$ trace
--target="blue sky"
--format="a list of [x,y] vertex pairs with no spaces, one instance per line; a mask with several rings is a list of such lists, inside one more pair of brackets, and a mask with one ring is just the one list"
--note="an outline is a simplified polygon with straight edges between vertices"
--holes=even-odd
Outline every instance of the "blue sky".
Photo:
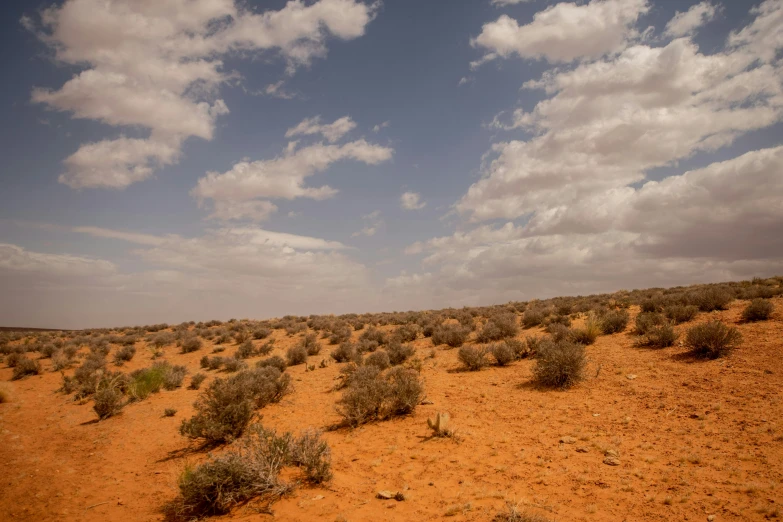
[[0,199],[0,324],[79,327],[200,319],[461,306],[571,294],[779,274],[783,255],[781,116],[783,112],[783,0],[745,1],[601,0],[565,2],[538,0],[391,1],[327,0],[235,3],[231,0],[169,0],[162,2],[70,0],[58,2],[7,1],[2,5],[2,62],[10,74],[0,95],[3,190]]

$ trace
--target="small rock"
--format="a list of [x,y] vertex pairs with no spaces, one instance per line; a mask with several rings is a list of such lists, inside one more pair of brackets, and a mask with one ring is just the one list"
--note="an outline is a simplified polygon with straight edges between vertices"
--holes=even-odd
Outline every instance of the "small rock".
[[634,374],[629,374],[625,377],[629,380],[633,380],[637,378],[638,377]]
[[583,446],[580,446],[576,448],[576,452],[583,453],[588,453],[588,448]]
[[711,522],[715,520],[715,516],[713,515],[709,515],[707,518],[708,521]]
[[434,404],[434,402],[428,399],[425,399],[420,402],[421,405],[430,405]]
[[565,444],[575,444],[577,441],[574,437],[566,436],[560,438],[559,442]]
[[382,490],[377,493],[376,498],[386,500],[394,499],[396,494],[396,492],[394,492],[386,490]]
[[619,456],[619,452],[616,450],[612,449],[608,449],[604,453],[606,457],[613,457],[618,458]]
[[608,456],[604,459],[603,463],[607,465],[613,466],[617,466],[621,464],[619,458],[615,457]]
[[322,495],[318,495],[314,497],[313,496],[312,500],[319,500],[324,499],[324,496]]
[[594,412],[593,417],[597,417],[601,415],[597,413],[595,413]]

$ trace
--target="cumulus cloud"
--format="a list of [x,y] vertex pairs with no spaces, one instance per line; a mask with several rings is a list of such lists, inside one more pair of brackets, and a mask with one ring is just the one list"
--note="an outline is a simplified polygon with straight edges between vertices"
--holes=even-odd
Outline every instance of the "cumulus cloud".
[[287,130],[285,137],[290,138],[295,136],[308,135],[321,135],[330,142],[334,143],[340,139],[356,127],[356,123],[348,116],[343,117],[336,120],[330,124],[321,124],[320,116],[316,116],[311,118],[307,118],[294,127]]
[[596,58],[622,49],[630,38],[637,34],[634,25],[640,16],[649,10],[648,0],[593,0],[586,4],[562,2],[537,13],[529,24],[521,25],[514,18],[502,14],[498,19],[483,26],[480,34],[470,41],[473,46],[487,50],[488,54],[481,61],[471,64],[474,68],[485,61],[514,54],[531,59],[545,59],[551,62],[570,62],[579,58]]
[[181,143],[190,136],[212,140],[217,118],[229,111],[218,95],[218,87],[236,75],[223,70],[223,58],[235,53],[277,52],[288,64],[289,72],[326,54],[326,41],[330,36],[347,40],[361,36],[374,15],[374,7],[355,0],[319,0],[310,4],[293,0],[278,10],[268,10],[259,14],[237,7],[233,0],[175,0],[164,2],[140,2],[124,0],[69,0],[42,11],[39,22],[25,17],[21,23],[52,48],[58,61],[85,68],[58,89],[34,88],[31,100],[71,114],[76,118],[98,121],[114,127],[147,129],[151,135],[143,139],[121,138],[86,144],[66,160],[67,169],[59,181],[76,188],[91,187],[121,188],[150,176],[157,168],[178,161]]
[[334,196],[338,191],[330,186],[311,187],[305,186],[306,178],[325,170],[338,161],[352,160],[371,165],[376,165],[390,159],[393,152],[390,148],[368,143],[364,139],[338,145],[318,143],[298,149],[296,142],[291,142],[283,155],[271,160],[241,161],[224,173],[210,172],[199,181],[191,193],[200,203],[210,199],[215,205],[215,217],[222,219],[250,218],[256,222],[266,217],[276,209],[267,200],[304,198],[322,200]]
[[384,221],[380,217],[381,211],[377,210],[361,217],[366,225],[358,231],[353,233],[350,237],[355,237],[364,236],[369,237],[374,236],[380,227],[384,225]]
[[409,191],[402,194],[400,198],[400,205],[402,209],[409,210],[416,210],[424,208],[427,203],[421,200],[421,194],[414,192]]
[[704,1],[694,5],[688,11],[682,12],[678,11],[672,19],[667,24],[664,30],[664,35],[672,37],[679,37],[693,34],[700,27],[714,19],[719,9],[709,1]]

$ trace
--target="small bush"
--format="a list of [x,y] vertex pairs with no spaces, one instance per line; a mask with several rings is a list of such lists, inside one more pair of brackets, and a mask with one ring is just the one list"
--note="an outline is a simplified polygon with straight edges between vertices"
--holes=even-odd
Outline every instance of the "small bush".
[[224,371],[230,373],[234,373],[247,368],[247,363],[244,361],[235,357],[222,357],[222,364]]
[[445,324],[437,327],[433,332],[431,337],[433,345],[437,346],[443,344],[445,344],[453,348],[462,346],[467,339],[471,331],[470,328],[464,326],[453,324]]
[[533,369],[534,381],[541,386],[556,388],[568,388],[583,380],[586,363],[585,346],[565,341],[543,343],[539,346],[535,365]]
[[159,392],[163,386],[166,379],[166,375],[170,368],[170,364],[165,363],[155,363],[151,368],[140,369],[130,373],[131,381],[128,387],[128,396],[133,401],[137,401],[145,399],[153,393]]
[[698,307],[694,305],[673,304],[668,306],[664,309],[664,313],[669,320],[670,320],[675,324],[679,324],[691,321],[698,314]]
[[712,286],[695,291],[689,295],[690,302],[698,307],[700,311],[707,312],[718,310],[726,310],[734,297],[728,290],[720,287]]
[[551,335],[553,342],[558,342],[562,340],[570,339],[572,332],[570,328],[560,323],[552,323],[547,326],[547,332]]
[[176,409],[172,408],[166,408],[164,411],[163,416],[166,417],[172,417],[176,415],[177,411]]
[[504,510],[494,516],[491,522],[551,522],[548,518],[537,514],[533,514],[520,510],[516,505],[509,503]]
[[627,310],[615,310],[606,312],[600,320],[600,327],[603,333],[607,335],[623,332],[627,326],[629,319],[629,315]]
[[415,353],[415,349],[411,345],[403,344],[398,339],[394,339],[388,343],[386,350],[388,354],[391,365],[398,365],[402,364]]
[[290,458],[291,463],[302,468],[308,481],[318,484],[326,482],[332,478],[331,465],[331,455],[329,447],[327,443],[321,439],[321,432],[311,429],[304,432],[299,438],[295,439],[291,447]]
[[287,351],[286,355],[287,361],[289,366],[293,366],[303,364],[307,362],[308,354],[306,349],[302,345],[290,347]]
[[356,359],[357,353],[356,347],[353,343],[347,342],[343,342],[339,347],[333,350],[330,355],[336,362],[340,363],[352,361]]
[[203,382],[208,377],[204,374],[200,373],[197,373],[192,376],[189,386],[189,389],[198,390]]
[[654,326],[647,330],[646,334],[640,339],[639,344],[645,346],[656,348],[663,348],[673,346],[677,339],[677,335],[670,323],[664,323],[659,325]]
[[385,350],[379,350],[368,355],[365,359],[364,364],[366,365],[373,366],[381,370],[385,370],[391,366],[389,355]]
[[248,339],[241,344],[240,344],[236,352],[235,357],[245,359],[252,357],[256,354],[255,348],[251,340]]
[[643,312],[638,314],[635,320],[635,333],[638,335],[644,335],[654,328],[659,327],[667,322],[662,314],[655,312]]
[[260,355],[269,355],[272,351],[274,348],[274,339],[271,339],[257,348],[257,353]]
[[282,357],[275,355],[257,362],[256,365],[257,368],[265,368],[270,367],[278,369],[281,373],[285,371],[288,365],[286,361]]
[[197,351],[202,348],[203,344],[200,338],[192,336],[187,338],[182,341],[181,349],[182,353],[191,353]]
[[403,343],[415,341],[422,330],[422,328],[416,324],[408,324],[398,327],[393,333],[392,337],[398,340]]
[[541,309],[536,308],[532,308],[525,311],[523,315],[522,322],[525,329],[530,328],[541,325],[544,321],[547,315],[545,311]]
[[388,342],[388,337],[386,333],[378,329],[373,326],[363,331],[359,338],[360,340],[375,341],[380,347]]
[[171,332],[160,332],[151,337],[149,342],[156,348],[160,349],[166,346],[174,343],[176,339],[175,335]]
[[742,337],[739,331],[734,327],[730,327],[718,320],[704,323],[692,327],[687,331],[685,343],[696,357],[713,359],[727,355],[732,350],[738,346],[742,341]]
[[125,404],[124,396],[119,378],[110,379],[104,379],[100,384],[94,396],[94,403],[93,408],[100,420],[109,418],[119,413]]
[[307,356],[314,356],[319,354],[321,350],[321,346],[317,340],[316,334],[308,334],[301,340],[301,347],[305,349]]
[[41,353],[42,358],[51,358],[58,350],[56,346],[52,343],[47,343],[42,346],[40,350],[40,355]]
[[742,311],[742,320],[746,322],[751,322],[767,320],[772,313],[774,308],[772,302],[766,299],[761,298],[757,298],[752,300],[750,304]]
[[65,354],[63,350],[61,350],[52,355],[52,371],[60,371],[69,367],[72,363],[72,359]]
[[411,369],[395,366],[387,371],[385,377],[388,384],[388,416],[403,415],[413,412],[416,406],[421,402],[424,392],[423,385],[416,371]]
[[490,317],[489,319],[477,336],[477,342],[482,343],[486,343],[503,339],[513,337],[517,334],[519,329],[516,320],[516,315],[511,313],[506,314],[500,314]]
[[180,365],[169,366],[165,374],[163,384],[164,389],[171,390],[181,387],[182,383],[187,372],[187,367]]
[[347,387],[338,403],[337,411],[343,418],[345,423],[352,426],[358,426],[374,420],[381,420],[392,416],[410,413],[419,403],[423,394],[423,387],[417,373],[413,370],[397,366],[389,369],[384,376],[375,366],[363,366],[355,370],[346,381]]
[[575,343],[586,345],[592,345],[601,333],[601,328],[599,323],[591,313],[587,318],[583,327],[571,329],[570,338]]
[[506,344],[513,352],[515,356],[515,359],[523,359],[533,355],[527,342],[517,339],[512,338],[504,340],[504,344]]
[[254,339],[258,340],[262,340],[267,338],[268,337],[272,334],[272,330],[268,328],[259,328],[254,330],[252,335]]
[[16,362],[15,366],[13,367],[12,380],[18,380],[26,376],[40,374],[41,370],[40,363],[36,360],[32,360],[22,355]]
[[120,348],[115,352],[114,357],[114,362],[116,366],[122,366],[126,362],[130,361],[135,356],[136,350],[135,346],[131,345],[127,345]]
[[513,348],[506,343],[496,343],[490,346],[489,350],[493,356],[498,366],[505,366],[517,359],[516,353]]
[[489,364],[487,357],[487,349],[483,346],[477,346],[463,345],[458,352],[458,357],[464,366],[469,371],[477,371]]

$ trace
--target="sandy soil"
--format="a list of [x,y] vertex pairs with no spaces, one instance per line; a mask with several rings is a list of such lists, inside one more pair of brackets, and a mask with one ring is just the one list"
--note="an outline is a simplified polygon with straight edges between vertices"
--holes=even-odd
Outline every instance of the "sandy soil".
[[[783,381],[783,299],[774,299],[776,310],[770,322],[738,324],[739,313],[746,302],[736,301],[728,311],[700,314],[694,323],[716,317],[736,325],[745,337],[742,347],[726,359],[696,362],[685,357],[682,346],[661,350],[636,349],[630,332],[601,337],[589,348],[590,379],[568,392],[541,391],[528,386],[533,361],[521,361],[504,368],[491,367],[479,372],[460,372],[455,349],[433,348],[428,338],[416,341],[430,405],[421,405],[412,416],[361,427],[327,432],[325,436],[332,448],[335,479],[325,488],[302,487],[271,506],[272,514],[260,513],[260,506],[250,503],[219,519],[256,520],[489,520],[508,500],[555,520],[709,520],[760,520],[782,516],[783,442],[781,397]],[[127,408],[117,417],[96,423],[91,401],[81,405],[56,392],[62,382],[59,373],[48,372],[11,383],[13,400],[0,406],[0,520],[161,521],[160,506],[177,495],[176,480],[185,463],[205,459],[177,431],[180,422],[191,414],[197,390],[164,391]],[[281,431],[330,426],[339,419],[333,407],[341,392],[332,391],[339,367],[337,363],[307,373],[304,365],[289,369],[296,386],[295,393],[261,411],[264,423]],[[432,439],[425,420],[439,411],[450,412],[460,439]],[[199,352],[183,355],[174,347],[167,348],[167,359],[197,373],[199,358],[212,350],[209,344]],[[135,359],[123,368],[125,372],[151,364],[142,342]],[[277,354],[299,340],[276,329]],[[403,491],[405,501],[375,499],[378,490]],[[620,466],[603,464],[606,449],[619,451]],[[1,365],[0,380],[7,385],[12,371]],[[178,409],[173,419],[161,416],[165,407]],[[310,361],[327,360],[330,346]],[[573,445],[558,442],[564,435],[577,439]],[[680,332],[694,322],[676,327]]]

